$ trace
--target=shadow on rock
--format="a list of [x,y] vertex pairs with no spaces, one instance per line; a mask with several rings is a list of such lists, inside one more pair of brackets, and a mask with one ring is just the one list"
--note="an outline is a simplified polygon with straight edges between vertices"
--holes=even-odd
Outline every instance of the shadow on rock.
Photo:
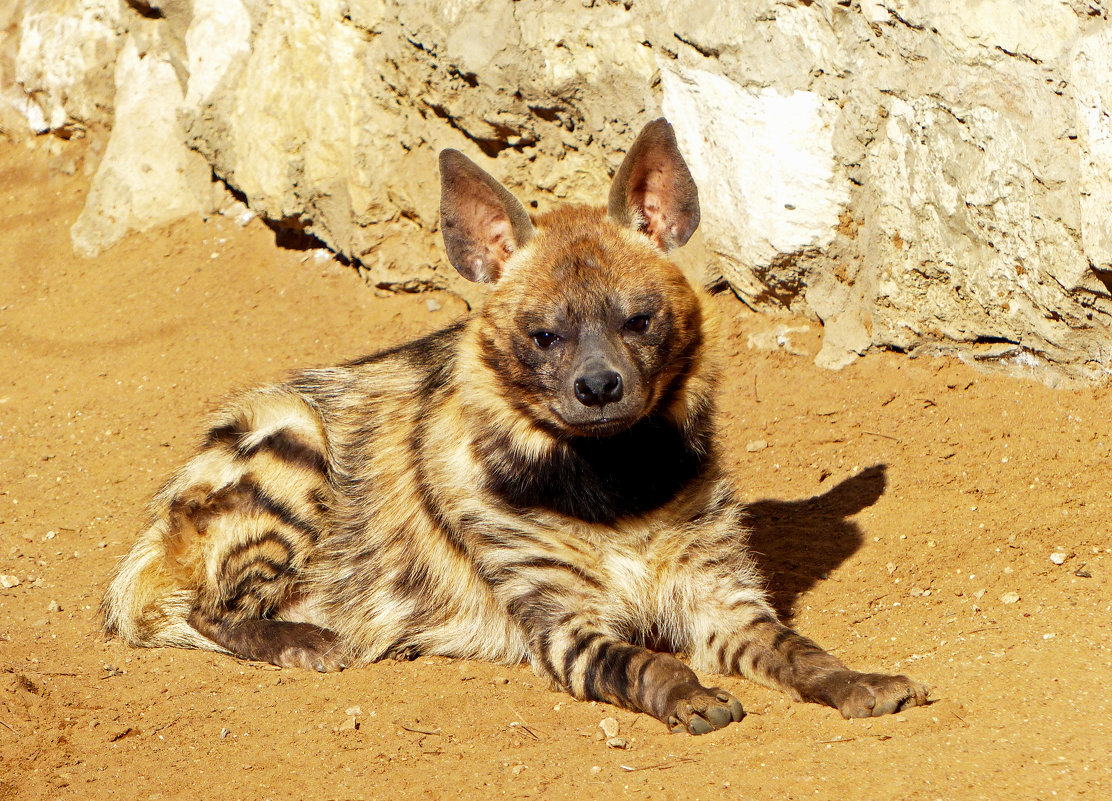
[[791,618],[796,600],[856,551],[864,540],[859,526],[848,519],[877,502],[886,488],[886,465],[874,465],[832,487],[827,493],[796,501],[760,500],[747,506],[751,551],[768,580],[771,600],[777,611],[785,619]]

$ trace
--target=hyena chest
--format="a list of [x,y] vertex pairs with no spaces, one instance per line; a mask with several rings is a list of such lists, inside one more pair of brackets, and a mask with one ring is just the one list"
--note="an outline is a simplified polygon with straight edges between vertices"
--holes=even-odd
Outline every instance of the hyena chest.
[[590,537],[580,541],[578,550],[579,560],[571,582],[586,613],[598,616],[599,621],[614,631],[638,637],[660,627],[666,604],[661,592],[664,569],[651,536],[643,532],[612,529],[601,535],[596,529]]

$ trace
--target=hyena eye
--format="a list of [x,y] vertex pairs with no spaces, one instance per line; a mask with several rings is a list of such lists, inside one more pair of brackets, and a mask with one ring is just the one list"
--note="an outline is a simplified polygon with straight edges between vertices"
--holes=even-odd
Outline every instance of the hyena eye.
[[561,339],[558,334],[548,331],[539,331],[531,335],[537,347],[543,350],[551,347]]
[[649,328],[650,322],[650,316],[646,314],[640,314],[629,318],[624,324],[623,329],[632,333],[644,333]]

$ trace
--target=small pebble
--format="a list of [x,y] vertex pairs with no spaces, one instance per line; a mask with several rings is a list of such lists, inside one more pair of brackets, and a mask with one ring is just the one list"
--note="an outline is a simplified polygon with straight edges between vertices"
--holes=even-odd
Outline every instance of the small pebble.
[[619,725],[616,719],[612,717],[603,718],[598,725],[607,738],[613,738],[617,736],[619,731]]
[[621,749],[623,750],[628,748],[628,742],[624,738],[618,737],[612,737],[606,740],[607,747],[613,749]]
[[594,775],[598,775],[601,771],[601,767],[597,765],[590,767],[590,773]]
[[1020,600],[1020,595],[1016,592],[1008,592],[1000,596],[1000,601],[1005,604],[1014,604]]
[[767,441],[760,439],[754,440],[747,443],[746,448],[747,452],[754,453],[762,451],[768,447]]
[[6,589],[12,588],[17,586],[21,583],[18,577],[14,575],[0,575],[0,586]]
[[223,739],[227,738],[231,734],[230,730],[226,728],[222,728],[220,732],[220,738]]
[[1055,552],[1049,555],[1050,561],[1056,565],[1063,565],[1067,558],[1067,554],[1063,552]]
[[48,609],[49,612],[58,612],[62,611],[62,608],[56,600],[52,600],[49,602]]
[[350,716],[358,716],[363,714],[360,706],[356,705],[350,707],[346,709],[344,714]]
[[495,684],[503,685],[507,685],[509,682],[508,678],[501,676],[499,676],[494,679]]
[[426,301],[426,308],[430,313],[438,311],[442,308],[441,304],[437,299],[433,298],[428,298]]
[[357,730],[359,727],[358,719],[354,716],[349,716],[337,727],[336,731],[340,732]]

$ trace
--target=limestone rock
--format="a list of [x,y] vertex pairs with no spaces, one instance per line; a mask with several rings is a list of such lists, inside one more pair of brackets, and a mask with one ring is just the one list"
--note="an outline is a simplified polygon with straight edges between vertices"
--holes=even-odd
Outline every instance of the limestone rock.
[[[843,207],[848,201],[848,180],[836,175],[832,136],[837,109],[815,93],[796,90],[785,94],[771,88],[750,91],[718,73],[674,66],[662,59],[660,69],[663,85],[663,111],[672,122],[703,201],[702,225],[711,248],[722,257],[722,272],[736,291],[754,306],[780,290],[777,266],[804,252],[820,250],[832,242]],[[780,157],[790,151],[792,158]]]
[[7,28],[17,51],[14,62],[14,86],[0,88],[26,117],[30,128],[38,133],[63,130],[75,124],[81,126],[111,122],[114,93],[113,78],[124,6],[122,0],[24,0]]
[[85,208],[71,229],[72,246],[79,255],[94,256],[113,244],[130,231],[142,231],[187,215],[206,211],[211,207],[210,169],[202,157],[185,147],[181,128],[176,116],[183,94],[167,57],[151,53],[141,54],[134,40],[130,38],[123,47],[116,65],[116,121],[103,158],[94,177]]
[[[1103,0],[983,0],[969,5],[940,0],[747,0],[717,5],[691,0],[555,4],[537,0],[411,0],[26,0],[0,15],[0,128],[21,114],[35,130],[65,131],[111,119],[115,130],[86,217],[107,214],[111,235],[78,225],[74,242],[90,248],[151,221],[124,210],[155,206],[179,215],[200,208],[196,163],[215,173],[273,225],[312,235],[356,264],[370,284],[398,289],[448,287],[468,297],[477,291],[445,264],[439,242],[436,152],[447,145],[465,150],[541,211],[554,200],[599,202],[626,147],[642,124],[664,112],[672,120],[701,190],[706,281],[726,280],[742,302],[758,310],[802,313],[823,322],[824,342],[817,363],[837,369],[871,348],[953,353],[973,362],[1047,380],[1108,380],[1112,373],[1112,139],[1112,23]],[[121,130],[139,125],[165,134],[165,160],[131,171],[120,157],[145,139]],[[159,102],[144,119],[136,97]]]

